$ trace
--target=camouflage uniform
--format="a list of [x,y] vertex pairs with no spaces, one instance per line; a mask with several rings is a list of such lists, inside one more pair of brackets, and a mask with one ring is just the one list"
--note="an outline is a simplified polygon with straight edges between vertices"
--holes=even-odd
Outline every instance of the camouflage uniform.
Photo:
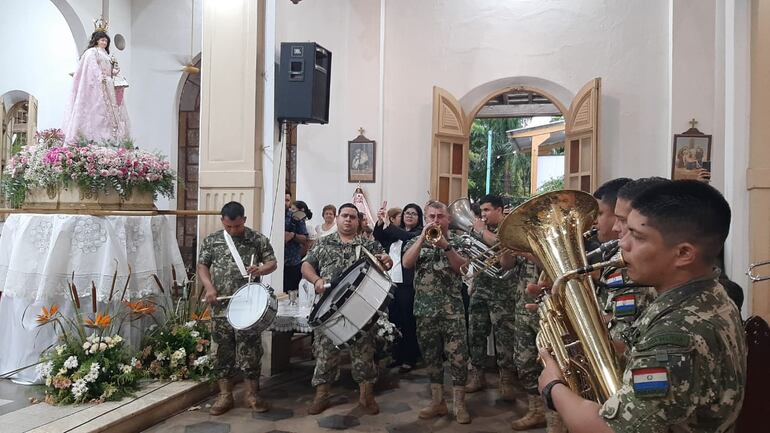
[[[463,288],[461,277],[452,270],[445,252],[425,242],[421,249],[415,268],[414,286],[415,290],[414,313],[417,321],[418,339],[430,380],[431,384],[443,384],[443,366],[444,356],[450,362],[450,372],[454,386],[465,386],[467,379],[467,337],[463,303],[460,292]],[[461,245],[461,239],[449,234],[448,242],[457,252]],[[419,238],[413,238],[404,249],[408,250]]]
[[612,316],[608,325],[610,337],[627,343],[629,330],[633,328],[633,323],[656,297],[657,293],[653,287],[637,286],[628,277],[626,269],[609,268],[603,272],[597,287],[606,288],[606,298],[603,304],[600,299],[600,305],[606,314]]
[[[343,243],[338,232],[336,232],[317,240],[312,248],[307,254],[304,261],[312,265],[320,277],[329,282],[336,280],[345,270],[366,253],[359,251],[359,247],[363,247],[373,254],[385,253],[380,244],[375,241],[357,237],[351,242]],[[313,345],[313,352],[316,359],[316,364],[312,381],[314,387],[323,384],[331,384],[338,378],[341,359],[341,350],[333,344],[331,340],[320,332],[315,334],[315,339]],[[369,333],[362,335],[350,344],[352,375],[355,381],[359,383],[374,383],[377,378],[377,369],[374,361],[375,345],[373,335],[377,327],[372,327]]]
[[739,312],[721,285],[716,282],[715,277],[692,281],[661,294],[636,321],[628,363],[623,374],[623,384],[620,390],[606,401],[599,413],[616,432],[720,432],[731,431],[741,408],[745,390],[747,349]]
[[[233,376],[238,368],[243,371],[247,379],[258,379],[261,371],[261,359],[263,352],[260,332],[249,330],[234,330],[226,318],[228,301],[220,301],[212,306],[212,335],[213,373],[215,377],[226,378]],[[218,296],[229,296],[249,281],[241,275],[223,236],[223,230],[219,230],[207,236],[202,244],[197,263],[207,266],[210,270],[212,280]],[[264,263],[276,260],[273,249],[267,237],[247,227],[243,235],[231,238],[246,267],[254,254],[254,263]]]
[[497,366],[501,370],[515,371],[514,359],[515,311],[511,308],[520,296],[518,290],[518,272],[511,278],[499,279],[482,272],[474,277],[473,284],[475,290],[470,297],[468,318],[469,324],[468,330],[471,362],[474,368],[481,371],[487,352],[487,337],[494,331],[494,336]]
[[539,326],[539,317],[537,312],[531,312],[524,307],[527,303],[535,303],[535,298],[527,293],[526,288],[527,284],[537,282],[539,275],[539,271],[533,263],[521,259],[517,280],[518,284],[515,311],[514,359],[516,369],[520,384],[528,394],[538,395],[537,383],[542,367],[538,360],[538,352],[535,341]]

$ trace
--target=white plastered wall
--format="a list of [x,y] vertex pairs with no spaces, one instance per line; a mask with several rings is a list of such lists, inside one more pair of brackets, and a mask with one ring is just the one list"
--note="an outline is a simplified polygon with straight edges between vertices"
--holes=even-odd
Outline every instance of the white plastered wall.
[[[495,82],[510,84],[518,77],[540,79],[564,95],[573,95],[591,78],[601,76],[599,182],[616,177],[670,176],[672,135],[687,130],[690,118],[697,118],[699,130],[712,135],[713,185],[725,194],[733,209],[733,231],[727,246],[729,275],[745,288],[749,286],[742,274],[745,269],[748,229],[745,198],[746,140],[740,128],[749,106],[744,82],[748,63],[746,55],[746,0],[704,0],[597,2],[588,0],[538,1],[485,1],[417,2],[405,0],[341,0],[333,2],[277,2],[277,44],[283,41],[316,41],[333,52],[330,124],[299,126],[297,195],[316,211],[326,204],[346,202],[356,185],[347,183],[347,141],[355,137],[358,126],[366,128],[368,137],[377,140],[378,183],[363,185],[374,208],[385,198],[394,206],[412,201],[423,203],[427,197],[430,164],[432,85],[443,87],[459,98],[466,109]],[[735,105],[725,113],[725,95]]]

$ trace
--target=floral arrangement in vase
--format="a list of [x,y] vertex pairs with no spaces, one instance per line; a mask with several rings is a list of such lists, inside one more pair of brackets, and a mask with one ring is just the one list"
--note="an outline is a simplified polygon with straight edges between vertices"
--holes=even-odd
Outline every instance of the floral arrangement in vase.
[[129,141],[119,146],[111,146],[109,142],[102,145],[85,141],[72,145],[64,144],[62,131],[55,128],[37,132],[35,143],[24,146],[21,150],[10,158],[3,174],[4,194],[13,207],[19,207],[23,204],[29,192],[35,189],[41,189],[51,193],[58,190],[75,186],[88,194],[116,194],[122,199],[127,199],[134,191],[151,193],[154,199],[158,196],[173,197],[175,184],[179,180],[167,161],[160,155],[135,148]]
[[131,356],[123,338],[119,334],[122,325],[148,314],[150,310],[139,312],[131,308],[131,303],[122,300],[128,286],[127,280],[118,309],[110,312],[115,286],[115,277],[106,306],[102,311],[97,311],[96,288],[92,282],[91,295],[92,302],[90,314],[81,304],[78,290],[74,283],[69,283],[69,293],[74,309],[71,315],[64,315],[57,304],[43,308],[36,320],[39,326],[53,326],[59,333],[59,344],[43,353],[36,369],[45,382],[46,402],[50,404],[66,404],[115,400],[131,394],[138,386],[138,381],[144,374],[141,363],[136,358]]

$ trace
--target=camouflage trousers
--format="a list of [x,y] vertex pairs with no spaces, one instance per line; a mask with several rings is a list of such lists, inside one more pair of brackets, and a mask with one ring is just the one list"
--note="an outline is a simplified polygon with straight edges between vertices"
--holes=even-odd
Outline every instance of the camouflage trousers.
[[530,312],[523,308],[523,301],[521,306],[517,306],[516,317],[516,323],[514,339],[514,362],[521,387],[530,394],[537,395],[538,391],[537,386],[538,382],[538,378],[542,370],[542,366],[538,361],[538,351],[536,345],[536,336],[539,329],[539,315],[535,312]]
[[468,358],[465,321],[463,315],[456,318],[436,317],[417,317],[417,331],[419,343],[431,384],[443,384],[443,373],[444,359],[448,360],[453,386],[465,386],[467,381],[467,366]]
[[511,302],[506,303],[498,300],[493,300],[471,296],[469,307],[469,322],[468,339],[470,348],[471,364],[477,369],[481,369],[487,353],[487,338],[493,331],[495,344],[496,362],[499,369],[504,370],[514,371],[515,367],[514,361],[515,321],[515,312]]
[[[316,363],[312,380],[313,387],[323,384],[331,384],[339,378],[339,369],[341,362],[341,349],[335,346],[330,339],[320,332],[316,332],[313,344],[313,353],[316,359]],[[374,361],[374,357],[376,348],[372,334],[368,332],[349,344],[351,363],[351,371],[353,379],[358,383],[374,383],[377,379],[377,367]]]
[[263,352],[261,337],[261,332],[250,330],[234,330],[225,317],[212,317],[212,334],[211,353],[213,357],[213,364],[212,373],[215,378],[226,378],[234,376],[239,370],[243,372],[246,379],[259,379],[261,371],[261,359]]

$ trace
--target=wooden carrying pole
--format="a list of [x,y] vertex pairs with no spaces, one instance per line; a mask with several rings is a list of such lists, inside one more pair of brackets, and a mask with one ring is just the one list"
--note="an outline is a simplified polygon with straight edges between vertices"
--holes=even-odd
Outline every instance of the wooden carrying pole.
[[54,214],[77,215],[108,216],[149,216],[166,215],[189,216],[216,215],[220,215],[221,211],[207,210],[135,210],[79,209],[24,209],[0,208],[0,214],[13,214],[17,213],[24,214]]

